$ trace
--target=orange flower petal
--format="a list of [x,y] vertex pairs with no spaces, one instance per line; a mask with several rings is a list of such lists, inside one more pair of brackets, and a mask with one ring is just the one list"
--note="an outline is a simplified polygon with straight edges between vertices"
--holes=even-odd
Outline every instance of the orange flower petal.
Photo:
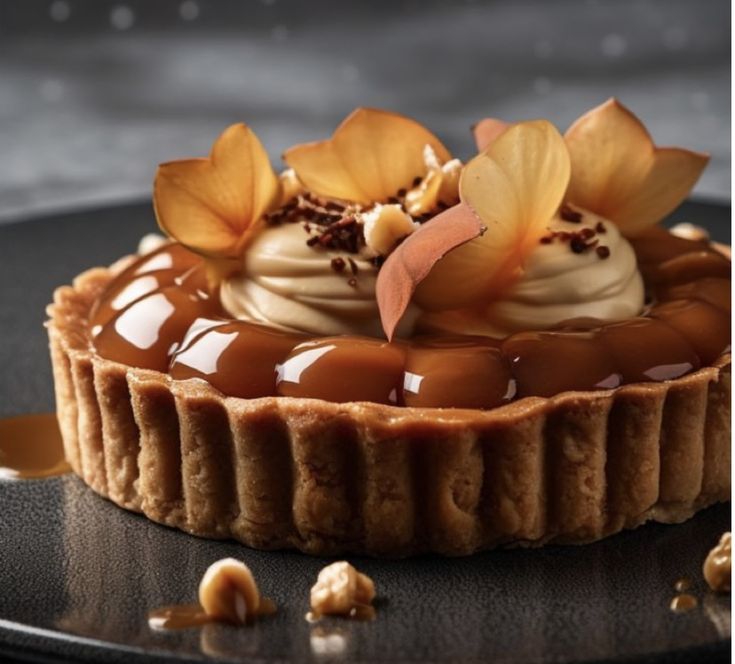
[[321,196],[340,199],[367,205],[374,202],[385,202],[402,188],[410,188],[413,180],[418,176],[423,177],[428,170],[424,160],[424,147],[430,145],[441,163],[448,161],[451,156],[441,142],[423,126],[405,116],[374,109],[358,108],[344,120],[328,140],[295,146],[286,151],[283,157],[287,164],[294,169],[306,188]]
[[615,99],[611,99],[579,118],[566,133],[565,137],[569,150],[572,166],[572,174],[567,199],[573,203],[614,221],[626,235],[633,235],[656,223],[672,211],[685,199],[709,160],[707,155],[676,148],[657,148],[644,126],[637,117]]
[[510,124],[495,118],[484,118],[474,125],[472,130],[478,152],[482,152],[486,150],[494,140],[508,128]]
[[499,136],[486,151],[469,162],[463,171],[460,182],[460,194],[463,202],[473,209],[488,230],[483,235],[451,252],[437,264],[415,293],[417,301],[427,309],[452,309],[485,304],[521,272],[526,255],[534,249],[560,204],[568,183],[570,170],[569,157],[562,136],[548,121],[538,120],[514,125]]
[[279,184],[263,146],[253,132],[245,124],[235,124],[226,129],[217,140],[208,159],[195,159],[170,162],[159,166],[154,183],[154,206],[159,225],[164,232],[190,249],[206,256],[222,258],[237,258],[261,218],[277,198]]
[[408,237],[391,253],[379,272],[376,284],[376,295],[383,327],[388,339],[391,340],[397,325],[408,307],[416,287],[428,274],[437,261],[457,247],[479,236],[484,228],[478,217],[465,205],[459,204],[438,215],[424,224]]

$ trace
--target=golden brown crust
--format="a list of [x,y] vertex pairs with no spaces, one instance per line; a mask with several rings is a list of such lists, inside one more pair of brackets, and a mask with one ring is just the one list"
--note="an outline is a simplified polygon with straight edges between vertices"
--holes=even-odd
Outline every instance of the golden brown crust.
[[232,537],[256,549],[293,547],[313,554],[358,553],[398,556],[430,551],[459,556],[501,545],[540,545],[547,542],[585,543],[651,520],[681,522],[706,505],[730,499],[730,356],[724,356],[716,365],[670,382],[627,385],[611,391],[564,393],[549,399],[530,397],[491,411],[399,408],[371,403],[338,404],[319,400],[273,397],[248,400],[226,397],[201,380],[175,381],[158,372],[133,368],[101,358],[89,349],[85,331],[87,312],[112,273],[95,268],[55,292],[48,325],[58,411],[67,460],[90,487],[124,508],[142,512],[152,520],[206,537]]

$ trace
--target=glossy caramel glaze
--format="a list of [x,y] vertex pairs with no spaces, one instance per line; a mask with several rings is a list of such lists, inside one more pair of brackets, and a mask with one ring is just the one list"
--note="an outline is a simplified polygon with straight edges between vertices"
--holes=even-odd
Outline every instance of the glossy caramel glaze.
[[698,601],[696,597],[687,593],[680,593],[673,598],[670,604],[671,611],[675,613],[684,613],[694,609],[698,606]]
[[[376,608],[369,604],[357,604],[352,607],[348,613],[339,616],[342,618],[355,621],[366,622],[372,621],[376,618],[377,614]],[[317,623],[325,617],[333,617],[332,615],[324,616],[326,615],[313,611],[309,611],[304,616],[306,621],[310,623]]]
[[405,350],[398,345],[375,339],[360,337],[325,337],[318,340],[302,343],[295,347],[277,368],[277,393],[282,396],[318,398],[334,402],[369,401],[386,404],[398,405],[402,389],[405,359]]
[[150,629],[159,630],[172,630],[187,629],[204,625],[210,623],[215,622],[213,618],[205,613],[204,609],[198,604],[185,604],[161,607],[148,613],[148,621]]
[[71,470],[65,459],[62,441],[55,413],[42,414],[13,417],[0,420],[0,479],[35,479],[65,474]]
[[94,308],[90,320],[90,341],[101,356],[133,366],[168,372],[177,380],[196,378],[205,380],[226,395],[247,398],[275,395],[324,399],[335,402],[368,401],[399,406],[489,409],[524,396],[551,396],[569,390],[612,389],[626,383],[671,380],[707,365],[730,348],[730,263],[705,242],[680,239],[661,229],[651,229],[632,241],[646,285],[649,305],[639,317],[609,325],[593,318],[564,321],[550,331],[517,333],[501,341],[477,337],[425,337],[390,343],[379,339],[351,336],[312,338],[230,318],[222,309],[216,296],[208,295],[204,267],[198,257],[173,243],[137,260],[112,280]]
[[[148,612],[148,623],[150,628],[158,631],[187,629],[202,626],[209,623],[222,622],[206,613],[203,607],[199,604],[180,604],[161,607]],[[252,624],[257,618],[275,614],[277,609],[275,603],[268,598],[262,597],[258,611],[246,620],[246,624]]]

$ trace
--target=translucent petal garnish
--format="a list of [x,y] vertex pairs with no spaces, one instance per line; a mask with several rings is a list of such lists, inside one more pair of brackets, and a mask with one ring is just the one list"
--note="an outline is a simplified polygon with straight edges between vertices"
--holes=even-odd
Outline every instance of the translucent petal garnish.
[[567,198],[571,202],[614,221],[625,235],[632,236],[655,224],[676,208],[686,197],[710,159],[707,155],[673,147],[656,147],[645,127],[637,117],[615,99],[611,99],[585,114],[570,127],[565,136],[571,158],[572,172]]
[[450,154],[440,141],[423,126],[405,116],[376,109],[358,108],[343,121],[330,139],[295,146],[286,151],[283,158],[296,173],[307,189],[319,195],[367,205],[376,202],[387,202],[402,189],[409,189],[416,178],[423,178],[428,170],[424,157],[425,146],[430,146],[440,163],[448,162]]
[[209,158],[182,160],[159,165],[154,184],[154,204],[158,224],[165,233],[193,251],[212,258],[238,258],[258,226],[264,213],[278,200],[279,181],[270,164],[267,153],[254,133],[245,124],[235,124],[226,129],[215,142]]

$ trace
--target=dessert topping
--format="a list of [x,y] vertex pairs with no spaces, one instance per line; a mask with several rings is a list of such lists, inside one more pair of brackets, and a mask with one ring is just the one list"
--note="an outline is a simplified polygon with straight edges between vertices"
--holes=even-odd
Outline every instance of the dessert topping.
[[305,193],[303,185],[297,176],[294,170],[289,168],[282,171],[279,175],[280,194],[279,199],[279,205],[283,206],[289,203],[299,195]]
[[726,532],[722,536],[717,545],[710,551],[705,560],[703,567],[703,575],[709,586],[714,592],[730,592],[731,586],[731,532]]
[[453,159],[443,164],[440,163],[431,145],[427,144],[424,149],[424,159],[427,169],[426,176],[405,193],[404,206],[407,212],[413,217],[417,217],[434,212],[440,206],[448,207],[458,202],[458,192],[459,180],[463,164],[457,159]]
[[581,117],[566,131],[565,138],[571,162],[571,177],[566,199],[617,224],[626,236],[632,236],[661,220],[683,201],[707,164],[708,156],[679,148],[655,146],[649,134],[639,119],[615,99],[611,99]]
[[402,209],[401,205],[393,204],[384,205],[378,204],[360,216],[363,226],[365,241],[369,249],[377,255],[388,255],[399,242],[416,230],[420,226]]
[[359,572],[346,561],[340,561],[332,564],[322,569],[318,576],[317,583],[312,587],[310,595],[311,612],[308,619],[317,619],[323,615],[335,615],[361,619],[371,619],[376,615],[371,603],[375,597],[375,589],[373,581],[367,576]]
[[568,205],[566,204],[561,206],[560,213],[560,217],[565,221],[573,223],[580,223],[582,220],[582,214],[578,211],[573,209]]
[[[551,244],[556,240],[568,243],[571,251],[578,254],[594,249],[598,257],[602,259],[610,257],[610,248],[599,244],[600,239],[596,237],[599,232],[606,233],[605,225],[600,221],[594,227],[585,227],[579,230],[551,230],[539,240],[540,244]],[[581,224],[583,219],[583,213],[564,206],[560,212],[560,218],[568,223]]]
[[142,255],[150,253],[158,249],[167,243],[167,239],[158,233],[150,233],[145,235],[140,239],[137,250],[137,255]]
[[458,204],[438,215],[422,226],[410,236],[410,242],[404,241],[390,256],[382,266],[376,284],[376,296],[383,328],[388,340],[392,339],[400,324],[405,324],[406,314],[410,311],[411,301],[416,288],[426,277],[437,262],[450,251],[480,236],[484,230],[482,223],[474,212],[466,205]]
[[[637,267],[635,251],[614,225],[583,210],[582,222],[566,222],[557,217],[548,224],[547,243],[539,243],[525,261],[522,274],[502,292],[483,306],[467,310],[427,312],[418,321],[419,328],[453,333],[480,334],[501,338],[516,332],[549,329],[567,320],[584,317],[597,319],[598,326],[636,316],[643,310],[644,300],[643,282]],[[606,229],[604,246],[591,244],[600,238],[595,228],[600,222]],[[575,237],[580,246],[578,254],[571,245]],[[411,237],[404,244],[410,244]]]
[[284,159],[308,190],[327,198],[353,202],[367,207],[375,203],[388,203],[401,190],[411,188],[416,178],[423,179],[432,168],[426,162],[426,146],[430,147],[439,165],[450,161],[450,153],[435,136],[420,124],[404,116],[375,109],[358,108],[341,123],[331,138],[323,141],[294,146],[285,152]]
[[478,152],[482,152],[486,150],[492,142],[510,126],[510,124],[500,120],[492,118],[484,118],[473,126],[472,130],[475,140],[477,146]]
[[245,124],[235,124],[226,129],[215,142],[209,158],[174,161],[159,166],[154,183],[154,206],[158,222],[162,230],[188,248],[211,259],[237,259],[258,228],[263,214],[279,202],[279,181],[270,164],[267,153],[254,133]]
[[[375,288],[377,273],[373,255],[365,249],[357,253],[324,247],[314,248],[305,243],[305,233],[301,225],[288,223],[264,228],[249,247],[240,273],[224,279],[220,289],[220,299],[226,310],[235,318],[263,323],[279,329],[321,335],[358,334],[376,337],[382,336]],[[401,335],[411,334],[418,310],[413,306],[400,331]],[[313,224],[311,237],[318,238],[331,228]],[[358,231],[362,243],[362,224],[339,227],[339,232]]]
[[[386,261],[379,276],[378,300],[386,334],[391,337],[391,325],[401,318],[400,306],[407,305],[413,296],[422,307],[431,310],[445,310],[479,306],[518,274],[524,259],[538,243],[549,221],[561,204],[569,175],[569,158],[560,135],[552,125],[544,120],[514,125],[502,133],[487,150],[466,165],[460,179],[460,197],[463,203],[427,222],[436,228],[435,235],[448,239],[427,245],[420,233],[413,233]],[[488,232],[481,233],[484,224]]]
[[[526,275],[529,260],[556,237],[569,241],[570,250],[581,256],[594,247],[594,255],[606,264],[598,273],[605,278],[599,288],[609,297],[612,292],[608,285],[632,284],[629,271],[616,275],[612,266],[627,265],[627,261],[610,261],[611,243],[600,245],[596,233],[606,232],[604,223],[576,232],[564,229],[559,235],[544,236],[545,227],[557,211],[560,220],[568,224],[582,224],[583,215],[578,207],[585,208],[615,222],[626,234],[633,235],[656,223],[682,201],[708,161],[706,156],[685,150],[655,147],[641,122],[614,99],[582,116],[563,137],[545,120],[509,125],[489,118],[474,128],[480,154],[466,165],[460,179],[460,198],[488,228],[488,232],[450,250],[440,261],[436,255],[427,274],[418,280],[409,278],[401,262],[412,253],[413,235],[386,262],[379,279],[379,303],[386,333],[390,338],[392,321],[401,319],[399,304],[413,300],[428,311],[449,311],[449,317],[457,318],[457,311],[475,312],[492,310],[494,301]],[[594,299],[576,303],[576,316],[594,316],[581,305],[601,310]],[[634,293],[641,296],[637,311],[643,306],[640,275]],[[531,325],[531,330],[550,325],[547,319],[543,325]],[[593,284],[601,281],[597,275],[590,277]],[[616,320],[603,315],[602,320]]]

